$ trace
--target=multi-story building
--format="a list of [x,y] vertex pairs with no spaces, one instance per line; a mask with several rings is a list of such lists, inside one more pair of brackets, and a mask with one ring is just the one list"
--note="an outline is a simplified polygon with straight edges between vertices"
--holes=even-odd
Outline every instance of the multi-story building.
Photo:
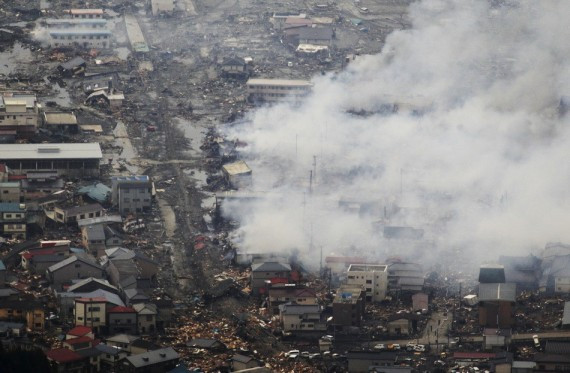
[[106,314],[107,300],[103,297],[97,297],[93,298],[81,298],[75,299],[75,326],[88,326],[96,332],[100,331],[101,327],[106,326]]
[[8,237],[25,239],[27,229],[26,205],[18,203],[0,203],[0,228],[3,236],[8,236]]
[[303,80],[270,79],[269,79],[249,79],[247,82],[247,90],[248,100],[252,102],[264,101],[271,102],[284,100],[293,101],[299,101],[310,92],[313,86],[311,82]]
[[8,92],[0,93],[0,130],[10,132],[18,137],[24,138],[28,138],[34,135],[37,131],[39,120],[39,112],[40,106],[38,103],[35,95],[26,93]]
[[57,47],[78,46],[86,48],[97,48],[102,49],[109,48],[111,44],[112,34],[107,28],[107,21],[101,17],[94,17],[99,14],[85,14],[86,17],[79,17],[56,19],[49,19],[45,20],[49,30],[50,44],[53,47]]
[[388,286],[388,274],[386,265],[362,264],[353,264],[349,266],[347,273],[347,284],[350,285],[364,288],[366,292],[366,301],[370,301],[379,302],[385,299]]
[[0,182],[0,202],[8,202],[17,203],[21,202],[21,187],[20,182]]
[[311,331],[322,331],[326,330],[326,323],[322,319],[322,309],[320,305],[300,305],[291,303],[279,305],[280,313],[280,319],[284,331],[288,332]]
[[68,12],[71,18],[76,19],[99,19],[103,18],[104,14],[104,10],[102,9],[70,9]]
[[121,214],[136,213],[146,211],[152,206],[152,182],[148,176],[143,175],[141,176],[118,176],[112,178],[112,202],[113,206],[117,206]]

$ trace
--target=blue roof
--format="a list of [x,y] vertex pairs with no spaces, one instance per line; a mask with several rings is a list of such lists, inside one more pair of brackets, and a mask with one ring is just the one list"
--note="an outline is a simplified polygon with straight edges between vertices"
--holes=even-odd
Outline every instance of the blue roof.
[[6,268],[2,260],[0,260],[0,270],[5,270]]
[[149,181],[149,179],[148,175],[138,175],[134,176],[116,176],[112,177],[112,180],[123,181]]
[[25,205],[17,203],[0,203],[0,212],[20,212],[25,211],[25,207],[23,208],[20,207]]
[[86,194],[90,198],[96,201],[101,202],[106,201],[111,192],[111,188],[110,188],[105,185],[101,183],[97,183],[91,185],[85,186],[79,189],[78,192],[80,194]]
[[69,250],[73,253],[85,253],[85,249],[79,248],[70,248]]

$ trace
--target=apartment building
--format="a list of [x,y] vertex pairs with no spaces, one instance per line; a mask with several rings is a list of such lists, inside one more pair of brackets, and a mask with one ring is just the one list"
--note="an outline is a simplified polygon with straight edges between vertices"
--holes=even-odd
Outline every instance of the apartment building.
[[273,102],[285,100],[286,101],[299,101],[310,92],[313,86],[311,82],[303,80],[268,79],[249,79],[247,82],[247,90],[248,100],[251,102]]
[[3,236],[14,238],[19,238],[26,239],[26,228],[27,224],[26,217],[26,208],[25,204],[15,203],[0,203],[0,228]]
[[121,214],[136,213],[146,211],[151,208],[152,202],[152,182],[149,177],[145,175],[139,176],[118,176],[112,178],[112,202],[113,206],[117,206]]
[[111,40],[113,35],[107,27],[107,21],[101,17],[97,18],[93,18],[73,17],[74,18],[52,19],[44,20],[49,30],[50,42],[51,47],[59,47],[78,46],[86,48],[93,48],[102,49],[109,48],[111,44]]
[[353,264],[349,266],[347,273],[347,284],[350,285],[359,287],[360,286],[364,288],[366,292],[366,301],[370,301],[379,302],[385,299],[388,287],[388,274],[386,265],[358,264]]

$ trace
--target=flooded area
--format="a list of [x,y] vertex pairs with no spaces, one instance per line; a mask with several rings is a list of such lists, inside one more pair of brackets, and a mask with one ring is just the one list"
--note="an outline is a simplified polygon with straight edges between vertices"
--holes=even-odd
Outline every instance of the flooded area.
[[183,132],[185,137],[190,141],[190,148],[187,153],[198,158],[201,154],[200,146],[203,142],[206,130],[202,127],[186,119],[179,117],[175,117],[174,121],[177,125]]
[[0,53],[0,75],[7,75],[18,72],[19,70],[23,70],[29,64],[33,61],[32,53],[30,49],[26,48],[20,43],[15,43],[13,47],[7,50]]

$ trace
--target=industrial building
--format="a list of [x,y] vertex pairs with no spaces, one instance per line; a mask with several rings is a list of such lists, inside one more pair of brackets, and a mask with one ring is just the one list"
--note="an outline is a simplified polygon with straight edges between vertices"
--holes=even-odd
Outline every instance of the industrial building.
[[99,143],[55,143],[53,144],[0,144],[0,162],[6,164],[14,175],[24,175],[30,172],[50,172],[57,173],[58,176],[79,177],[95,177],[99,176],[99,170],[100,162],[103,157]]

